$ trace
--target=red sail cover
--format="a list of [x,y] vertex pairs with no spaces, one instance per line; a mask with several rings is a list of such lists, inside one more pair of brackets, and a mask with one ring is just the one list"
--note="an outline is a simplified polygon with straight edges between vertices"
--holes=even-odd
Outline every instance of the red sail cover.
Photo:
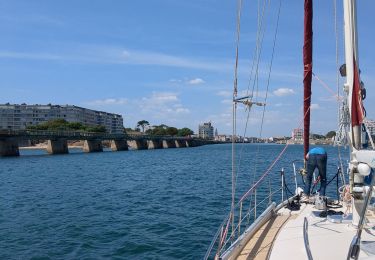
[[352,119],[352,125],[353,127],[359,125],[361,125],[363,121],[363,112],[361,92],[360,78],[357,64],[355,60],[356,59],[353,59],[354,65],[354,76],[353,80],[352,99],[352,105],[351,109]]
[[312,68],[312,48],[313,32],[312,28],[313,10],[313,0],[304,0],[304,39],[303,52],[304,74],[303,82],[304,84],[304,114],[303,112],[304,118],[304,159],[308,153],[309,147],[310,123],[310,116],[311,94]]

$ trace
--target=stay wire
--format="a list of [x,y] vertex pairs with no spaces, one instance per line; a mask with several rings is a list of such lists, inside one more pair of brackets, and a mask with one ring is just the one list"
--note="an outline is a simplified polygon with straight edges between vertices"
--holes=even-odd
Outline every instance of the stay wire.
[[233,235],[234,227],[234,206],[235,202],[236,178],[236,173],[235,168],[236,170],[235,161],[235,146],[236,124],[236,112],[237,106],[235,100],[235,99],[237,95],[238,73],[238,60],[239,52],[240,32],[242,4],[242,0],[238,0],[237,21],[237,27],[236,48],[235,69],[234,76],[233,99],[233,121],[232,144],[232,194],[231,201],[232,199],[231,206],[232,228],[232,233]]
[[[254,50],[255,54],[256,57],[253,57],[253,61],[250,76],[247,92],[247,95],[249,95],[249,91],[250,83],[252,77],[255,60],[257,65],[256,74],[258,73],[258,67],[261,55],[261,51],[263,43],[265,27],[264,29],[263,24],[265,24],[264,20],[267,0],[265,0],[263,6],[261,16],[260,13],[260,4],[259,0],[258,1],[258,24],[257,35],[256,46]],[[240,170],[241,163],[242,157],[244,150],[244,145],[243,145],[242,145],[241,150],[239,153],[239,157],[237,165],[237,170],[235,174],[235,185],[237,185],[238,174]],[[243,137],[245,137],[246,136],[249,120],[250,119],[251,107],[249,107],[247,115]],[[250,99],[251,100],[253,99],[254,93],[254,86],[252,92]],[[232,116],[236,116],[236,112],[234,112]],[[235,135],[234,131],[233,133],[233,137]],[[243,144],[245,144],[244,143],[244,138],[242,143]],[[254,172],[255,174],[256,169],[255,167]],[[237,85],[237,79],[235,82],[236,82]],[[234,108],[237,109],[237,106]],[[267,2],[270,3],[270,1]],[[255,177],[252,178],[255,179]]]

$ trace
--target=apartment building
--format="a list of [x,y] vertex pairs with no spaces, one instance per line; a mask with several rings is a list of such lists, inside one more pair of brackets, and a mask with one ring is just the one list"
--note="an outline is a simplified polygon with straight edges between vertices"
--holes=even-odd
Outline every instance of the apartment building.
[[12,104],[6,103],[8,104],[0,104],[0,129],[23,130],[28,126],[37,125],[41,123],[56,119],[63,119],[69,122],[76,122],[91,126],[105,126],[109,133],[123,133],[123,119],[121,115],[88,109],[72,105],[42,105]]

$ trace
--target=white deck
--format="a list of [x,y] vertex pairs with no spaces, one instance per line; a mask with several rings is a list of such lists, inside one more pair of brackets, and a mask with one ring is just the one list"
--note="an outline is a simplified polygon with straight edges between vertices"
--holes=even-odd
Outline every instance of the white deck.
[[[292,212],[286,209],[281,209],[279,212],[280,215],[287,215],[291,214],[295,215],[286,222],[280,230],[272,247],[269,259],[273,260],[284,259],[295,260],[307,259],[303,235],[303,227],[304,217],[307,217],[309,225],[308,226],[308,237],[312,254],[314,260],[337,259],[346,259],[351,242],[357,230],[351,224],[345,223],[332,223],[324,218],[316,217],[312,214],[312,211],[318,211],[311,205],[302,204],[300,211]],[[362,241],[375,241],[375,229],[367,229],[362,231]],[[360,257],[361,259],[365,259],[371,256],[361,250]]]

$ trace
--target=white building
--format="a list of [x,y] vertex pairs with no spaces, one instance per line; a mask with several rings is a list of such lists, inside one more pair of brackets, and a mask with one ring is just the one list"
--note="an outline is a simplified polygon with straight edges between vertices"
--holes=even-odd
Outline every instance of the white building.
[[373,120],[368,120],[366,121],[369,132],[371,136],[375,136],[375,121]]
[[201,125],[199,125],[199,137],[205,139],[210,139],[210,140],[214,139],[214,128],[211,124],[211,122],[207,122],[209,123],[204,123]]
[[69,122],[77,122],[89,126],[105,126],[105,127],[109,133],[123,133],[123,119],[121,115],[98,111],[93,110],[71,105],[42,105],[12,104],[6,103],[8,104],[0,104],[0,129],[21,130],[26,129],[27,126],[37,125],[41,123],[56,119],[63,119]]
[[292,139],[295,141],[302,141],[303,139],[303,129],[299,128],[295,129],[293,129],[292,135]]

